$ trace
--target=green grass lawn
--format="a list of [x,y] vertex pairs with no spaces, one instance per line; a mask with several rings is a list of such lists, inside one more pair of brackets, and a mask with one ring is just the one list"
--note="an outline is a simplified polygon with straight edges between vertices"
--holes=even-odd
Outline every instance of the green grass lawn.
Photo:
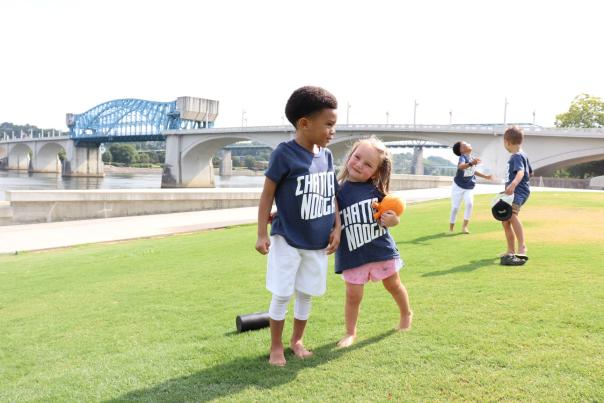
[[[496,256],[506,248],[501,226],[490,217],[488,196],[477,197],[471,235],[447,234],[449,206],[448,200],[410,205],[393,233],[406,264],[400,275],[408,289],[415,316],[413,329],[405,334],[391,331],[398,321],[397,307],[380,284],[368,284],[361,311],[358,342],[349,349],[337,350],[334,343],[343,335],[344,283],[330,270],[327,295],[315,299],[304,342],[316,355],[302,362],[287,352],[288,365],[283,369],[267,366],[269,334],[267,329],[239,334],[235,332],[235,315],[266,310],[271,297],[264,287],[266,258],[254,251],[256,226],[246,226],[170,237],[84,246],[60,250],[0,256],[0,401],[207,401],[424,401],[477,400],[604,401],[604,193],[534,193],[522,212],[531,260],[523,267],[501,267]],[[284,337],[290,338],[292,309],[291,305]]]

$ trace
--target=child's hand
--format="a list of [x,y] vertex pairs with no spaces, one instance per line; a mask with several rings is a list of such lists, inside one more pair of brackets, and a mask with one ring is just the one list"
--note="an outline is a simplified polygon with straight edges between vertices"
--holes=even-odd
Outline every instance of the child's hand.
[[255,249],[260,253],[264,255],[268,253],[270,246],[270,240],[268,236],[259,236],[257,241],[256,244]]
[[494,180],[494,176],[491,174],[487,175],[486,174],[484,178],[488,180],[492,181]]
[[514,185],[510,184],[511,185],[507,186],[504,192],[504,193],[508,195],[512,195],[514,193],[515,187]]
[[328,255],[334,253],[337,249],[339,245],[340,241],[341,233],[341,228],[339,227],[334,227],[330,233],[329,239],[329,243],[326,249],[326,254]]
[[382,214],[380,218],[380,224],[384,227],[390,227],[398,225],[400,221],[399,217],[391,210],[388,210],[383,213]]
[[275,216],[277,216],[277,211],[275,210],[273,211],[269,214],[268,223],[271,224],[272,224],[273,221]]
[[475,158],[471,161],[474,166],[475,166],[481,163],[481,159],[479,158]]

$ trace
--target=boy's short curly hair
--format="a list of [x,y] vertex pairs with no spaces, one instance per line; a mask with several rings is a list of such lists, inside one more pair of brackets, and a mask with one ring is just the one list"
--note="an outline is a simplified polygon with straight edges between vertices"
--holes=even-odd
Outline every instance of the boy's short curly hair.
[[512,126],[505,130],[504,135],[504,139],[508,141],[511,144],[515,145],[522,144],[524,135],[523,130],[518,126]]
[[309,116],[324,109],[337,109],[337,100],[333,94],[323,88],[314,86],[304,86],[294,91],[287,102],[285,109],[285,114],[288,120],[296,127],[297,123],[300,118]]
[[461,145],[461,141],[457,141],[452,147],[453,153],[458,156],[462,155],[461,154],[461,150],[460,149]]

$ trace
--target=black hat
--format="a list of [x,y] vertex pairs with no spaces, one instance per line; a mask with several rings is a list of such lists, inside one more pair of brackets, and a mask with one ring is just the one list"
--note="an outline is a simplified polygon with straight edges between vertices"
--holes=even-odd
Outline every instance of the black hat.
[[512,205],[513,199],[513,195],[508,195],[504,193],[500,193],[493,201],[492,206],[492,211],[493,217],[497,220],[501,221],[505,221],[509,220],[512,216],[513,212]]

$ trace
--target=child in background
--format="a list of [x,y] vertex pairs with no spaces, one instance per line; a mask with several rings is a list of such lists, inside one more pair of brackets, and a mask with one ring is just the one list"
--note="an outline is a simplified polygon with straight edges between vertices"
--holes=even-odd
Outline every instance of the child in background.
[[[283,367],[286,363],[282,337],[287,307],[291,297],[296,292],[293,330],[290,346],[296,356],[303,359],[313,354],[303,346],[303,336],[311,306],[311,296],[321,296],[326,290],[327,255],[336,251],[339,243],[340,231],[336,200],[337,183],[334,171],[332,154],[325,147],[335,134],[337,99],[323,88],[306,86],[295,90],[286,104],[285,114],[296,130],[294,139],[279,144],[271,155],[258,210],[258,237],[255,249],[262,254],[268,254],[266,287],[273,294],[269,309],[271,341],[269,364]],[[270,215],[273,201],[277,204],[278,213],[271,219]],[[272,221],[270,239],[267,231],[268,220]]]
[[449,231],[453,233],[457,213],[463,200],[465,205],[464,220],[462,229],[462,233],[469,234],[468,224],[472,213],[474,197],[474,189],[476,182],[476,176],[491,180],[493,179],[492,175],[486,175],[476,170],[476,166],[482,161],[478,158],[471,157],[472,148],[471,144],[463,141],[459,141],[454,144],[452,148],[455,155],[459,156],[457,171],[452,185],[450,222]]
[[338,347],[347,347],[353,344],[357,334],[356,326],[365,284],[370,280],[382,282],[384,286],[390,293],[398,306],[400,313],[399,322],[396,328],[403,331],[411,329],[412,317],[407,290],[400,280],[398,273],[403,264],[395,243],[387,228],[399,224],[399,218],[391,211],[384,212],[379,221],[375,221],[371,207],[373,202],[382,200],[389,190],[392,161],[391,156],[385,145],[375,137],[355,142],[338,179],[341,187],[337,197],[340,213],[340,219],[342,232],[340,245],[336,253],[335,266],[336,273],[341,274],[346,283],[345,319],[346,325],[346,334],[338,343]]
[[[504,147],[511,155],[508,164],[505,193],[509,195],[514,195],[512,206],[512,217],[508,220],[502,222],[506,238],[507,246],[506,254],[502,254],[500,264],[514,266],[522,265],[528,260],[527,249],[525,242],[523,226],[518,216],[520,209],[528,199],[530,195],[530,175],[532,175],[532,168],[529,162],[528,157],[521,148],[524,135],[523,130],[516,125],[507,129],[504,133]],[[516,239],[518,248],[516,254],[515,243]]]

